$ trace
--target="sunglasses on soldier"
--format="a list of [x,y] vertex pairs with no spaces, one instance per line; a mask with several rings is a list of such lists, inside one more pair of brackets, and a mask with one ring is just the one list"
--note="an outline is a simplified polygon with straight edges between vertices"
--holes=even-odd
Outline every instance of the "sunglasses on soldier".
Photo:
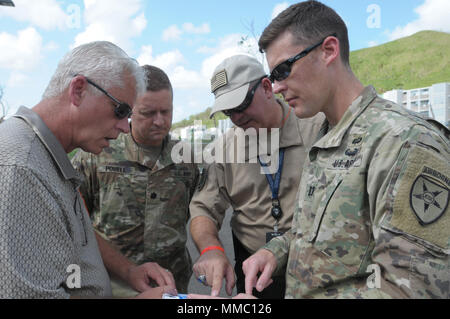
[[[270,81],[273,83],[276,81],[280,82],[284,80],[289,77],[290,73],[291,73],[292,67],[297,61],[306,56],[316,48],[320,46],[329,36],[327,36],[322,40],[318,43],[309,47],[302,51],[298,54],[282,62],[275,67],[272,71],[269,77]],[[334,32],[331,36],[336,37],[338,35]]]

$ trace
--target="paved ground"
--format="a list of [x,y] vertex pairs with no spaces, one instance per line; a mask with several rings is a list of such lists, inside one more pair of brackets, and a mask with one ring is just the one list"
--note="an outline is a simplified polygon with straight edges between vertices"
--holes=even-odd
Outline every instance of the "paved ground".
[[[219,237],[224,246],[224,248],[228,258],[234,267],[234,253],[232,239],[232,235],[230,226],[230,222],[232,211],[228,210],[225,217],[222,228],[219,233]],[[189,293],[194,293],[205,294],[209,295],[211,291],[211,287],[206,287],[197,281],[194,275],[193,275],[190,281],[188,289],[189,289]],[[189,237],[187,245],[194,263],[198,259],[199,255],[197,249],[190,236],[189,225],[188,226],[188,231]],[[225,292],[224,284],[219,295],[225,297],[229,296]],[[233,290],[233,296],[236,295],[236,287]]]

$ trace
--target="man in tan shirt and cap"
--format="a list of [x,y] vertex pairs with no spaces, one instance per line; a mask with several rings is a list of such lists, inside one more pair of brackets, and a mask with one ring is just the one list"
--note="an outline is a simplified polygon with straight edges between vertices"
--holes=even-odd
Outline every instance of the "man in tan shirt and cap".
[[[242,262],[273,238],[285,233],[291,226],[295,200],[305,156],[324,120],[323,113],[309,119],[298,119],[289,106],[275,96],[272,90],[272,85],[266,74],[262,65],[254,58],[244,55],[238,55],[224,60],[216,69],[211,80],[212,91],[215,95],[215,102],[211,115],[221,111],[231,118],[236,126],[216,141],[215,148],[216,154],[223,153],[224,160],[217,160],[204,168],[197,190],[190,204],[191,220],[190,231],[201,255],[193,267],[196,277],[205,284],[212,287],[211,295],[217,296],[222,285],[222,279],[226,278],[226,291],[230,296],[236,282],[233,269],[223,250],[218,235],[225,213],[230,205],[233,209],[233,215],[231,223],[236,262],[235,267],[238,293],[245,291],[245,277],[242,272]],[[273,278],[273,284],[260,294],[254,291],[259,298],[284,298],[285,282],[283,277]]]

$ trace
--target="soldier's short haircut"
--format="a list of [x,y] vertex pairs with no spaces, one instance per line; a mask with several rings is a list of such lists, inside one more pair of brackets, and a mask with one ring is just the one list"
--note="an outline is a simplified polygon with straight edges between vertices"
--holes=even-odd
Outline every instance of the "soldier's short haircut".
[[166,73],[161,69],[157,67],[150,65],[144,65],[142,67],[145,73],[147,85],[146,90],[154,92],[162,90],[168,90],[173,93],[172,86],[170,81]]
[[318,1],[310,0],[292,5],[277,16],[265,29],[259,40],[259,48],[262,53],[285,31],[289,31],[294,37],[295,45],[303,45],[308,46],[313,45],[326,37],[336,33],[340,43],[340,50],[342,62],[349,67],[349,52],[350,50],[348,36],[348,31],[344,21],[334,10]]

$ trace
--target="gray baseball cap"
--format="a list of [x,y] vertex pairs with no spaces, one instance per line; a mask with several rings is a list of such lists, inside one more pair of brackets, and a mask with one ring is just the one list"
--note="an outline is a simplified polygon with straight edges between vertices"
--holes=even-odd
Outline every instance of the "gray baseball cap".
[[226,59],[216,67],[211,80],[211,91],[215,96],[215,102],[212,109],[210,118],[217,112],[235,108],[242,104],[248,92],[250,84],[253,81],[261,78],[266,75],[263,65],[259,61],[252,57],[245,55],[237,55]]

